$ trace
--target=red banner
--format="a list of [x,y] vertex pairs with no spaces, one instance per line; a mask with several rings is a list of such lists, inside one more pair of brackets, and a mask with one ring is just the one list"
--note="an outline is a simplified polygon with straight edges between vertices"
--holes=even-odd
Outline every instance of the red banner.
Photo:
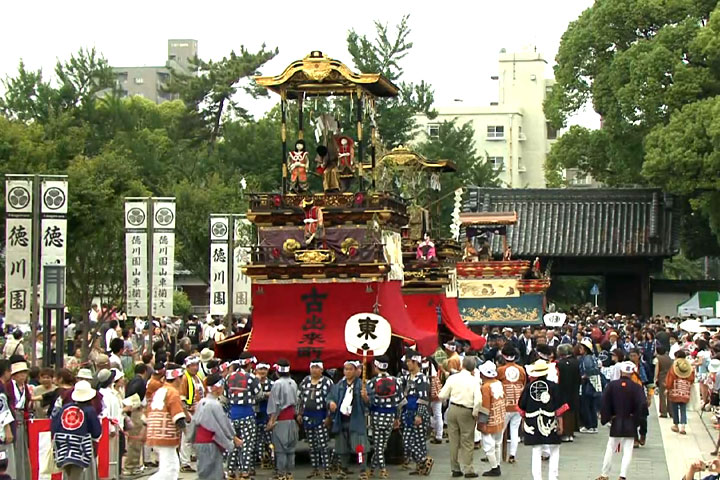
[[[29,421],[27,425],[29,449],[29,455],[31,468],[32,480],[42,480],[52,478],[52,480],[62,480],[62,473],[53,474],[52,477],[48,475],[39,476],[41,455],[44,455],[48,448],[52,448],[51,431],[51,419],[38,419]],[[97,453],[98,467],[98,474],[99,478],[109,478],[109,423],[108,419],[102,419],[102,435],[99,444]]]
[[401,292],[399,282],[376,282],[370,283],[339,282],[331,283],[275,284],[252,285],[253,313],[253,328],[248,349],[262,361],[272,363],[283,357],[291,362],[293,370],[306,370],[311,359],[321,359],[327,368],[340,367],[350,355],[345,348],[344,335],[345,324],[348,318],[356,313],[373,312],[377,304],[379,314],[390,322],[393,334],[413,339],[423,354],[432,354],[436,342],[435,332],[422,329],[415,325],[408,315]]

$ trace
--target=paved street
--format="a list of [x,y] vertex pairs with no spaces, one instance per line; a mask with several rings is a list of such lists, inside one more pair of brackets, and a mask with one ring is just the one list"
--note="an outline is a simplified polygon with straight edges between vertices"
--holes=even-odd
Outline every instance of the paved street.
[[[599,475],[608,435],[609,428],[601,427],[599,433],[595,435],[578,434],[574,443],[561,445],[560,478],[570,480],[593,480]],[[653,407],[649,421],[649,433],[646,446],[635,450],[628,479],[670,480],[666,458],[666,453],[661,436],[661,430],[670,434],[669,429],[671,423],[670,419],[659,419]],[[689,435],[682,438],[673,434],[671,438],[679,449],[670,454],[677,455],[676,469],[681,472],[685,467],[685,459],[701,457],[708,458],[709,451],[690,455],[688,448],[697,449],[694,432],[704,438],[705,443],[709,443],[709,437],[703,426],[701,421],[697,419],[697,425],[692,421],[689,427]],[[518,461],[515,465],[501,464],[502,479],[517,480],[530,478],[530,449],[521,444],[518,454]],[[449,455],[449,444],[442,445],[430,445],[430,452],[436,462],[431,478],[441,479],[450,478]],[[304,479],[309,472],[306,455],[298,457],[299,464],[295,476],[296,480]],[[396,466],[390,466],[391,478],[408,478],[408,472]],[[486,463],[481,463],[482,451],[476,451],[475,463],[476,471],[480,473],[488,468]],[[610,475],[611,480],[619,476],[620,457],[618,454]],[[269,471],[260,471],[256,478],[265,479],[271,476]],[[197,474],[181,474],[180,479],[197,479]],[[544,478],[547,478],[547,465],[544,461]],[[698,418],[696,412],[691,412],[692,418]],[[663,421],[662,429],[658,422]],[[676,473],[672,478],[679,478]]]

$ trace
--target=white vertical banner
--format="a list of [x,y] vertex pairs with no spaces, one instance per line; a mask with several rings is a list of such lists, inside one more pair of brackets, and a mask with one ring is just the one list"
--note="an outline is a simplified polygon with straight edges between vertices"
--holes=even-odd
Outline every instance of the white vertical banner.
[[125,201],[125,216],[126,268],[126,295],[127,313],[129,317],[144,317],[148,315],[148,240],[147,236],[148,220],[148,206],[147,199],[133,199]]
[[249,315],[251,312],[251,279],[243,273],[242,268],[250,263],[252,236],[252,225],[250,221],[245,218],[239,216],[235,216],[233,230],[233,298],[232,313],[240,315]]
[[226,215],[210,215],[210,303],[210,315],[226,316],[229,312],[229,287],[230,283],[229,258],[230,218]]
[[5,300],[6,324],[30,324],[32,298],[32,250],[33,240],[32,236],[33,182],[31,178],[15,178],[6,180],[6,229]]
[[32,218],[12,218],[8,216],[6,220],[6,244],[5,285],[6,296],[5,301],[6,325],[30,324],[32,293]]
[[152,272],[151,277],[152,286],[151,309],[151,315],[158,317],[173,315],[174,273],[175,227],[175,203],[174,199],[155,199],[153,206]]
[[41,267],[39,281],[39,304],[42,309],[44,305],[43,297],[44,265],[66,265],[67,235],[67,221],[66,217],[68,206],[68,183],[66,179],[43,178],[40,185],[41,199],[41,226],[38,239],[40,243],[40,263]]

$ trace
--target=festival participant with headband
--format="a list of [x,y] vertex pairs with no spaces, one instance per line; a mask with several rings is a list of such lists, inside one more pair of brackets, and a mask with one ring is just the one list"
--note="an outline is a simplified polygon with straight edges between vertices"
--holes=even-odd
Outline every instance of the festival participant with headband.
[[326,420],[327,416],[327,400],[334,383],[327,377],[323,375],[324,367],[323,362],[319,360],[312,360],[309,366],[310,374],[303,379],[299,387],[299,396],[297,417],[298,423],[302,423],[310,449],[310,457],[313,470],[307,478],[331,478],[329,467],[329,455],[328,448],[329,438]]
[[229,375],[225,388],[225,394],[229,404],[229,415],[235,430],[235,435],[242,440],[242,446],[234,448],[229,458],[228,467],[228,480],[249,479],[254,469],[254,444],[256,423],[255,408],[257,398],[261,391],[260,383],[252,372],[252,367],[254,358],[249,352],[244,352],[236,363],[237,370]]
[[396,378],[387,373],[389,362],[385,355],[377,357],[374,361],[375,375],[368,383],[367,388],[369,400],[374,449],[372,464],[373,473],[377,468],[380,479],[386,479],[389,475],[386,467],[385,452],[391,434],[394,428],[399,428],[399,416],[402,397],[401,389]]
[[147,419],[147,445],[153,447],[157,453],[159,466],[158,472],[149,478],[153,480],[177,479],[180,471],[180,466],[176,450],[181,444],[181,434],[186,430],[186,424],[190,419],[190,415],[184,410],[182,400],[178,389],[183,372],[182,368],[175,364],[167,364],[165,368],[165,383],[154,394],[148,408]]
[[359,478],[365,480],[369,478],[366,468],[366,453],[368,449],[368,443],[366,423],[368,397],[366,388],[358,374],[361,368],[361,363],[356,360],[347,360],[344,364],[344,377],[337,383],[333,387],[327,401],[332,420],[332,433],[336,435],[335,442],[335,452],[341,464],[341,470],[338,478],[342,479],[346,478],[349,472],[348,468],[354,455],[357,455],[357,461],[360,465],[361,471]]
[[286,359],[281,359],[274,365],[279,377],[273,384],[268,402],[267,412],[270,416],[266,429],[268,431],[272,431],[272,439],[275,455],[277,475],[277,480],[292,480],[295,463],[295,451],[298,438],[298,430],[296,420],[296,401],[298,394],[298,386],[290,376],[290,364]]
[[[196,406],[204,395],[204,385],[198,375],[200,364],[200,358],[195,356],[190,356],[185,358],[184,362],[185,368],[185,373],[181,376],[179,390],[182,401],[188,415],[188,422],[190,421],[192,414],[194,414]],[[181,467],[181,472],[191,473],[195,473],[195,469],[192,468],[191,463],[193,455],[193,446],[183,434],[179,451]]]
[[508,463],[515,463],[519,440],[519,428],[522,420],[518,410],[518,403],[526,382],[526,374],[523,368],[516,363],[517,357],[517,352],[515,348],[512,344],[508,343],[502,349],[501,354],[506,363],[497,368],[497,377],[503,385],[506,410],[505,425],[509,429],[508,434],[510,441]]
[[223,461],[223,452],[230,451],[234,446],[242,446],[242,440],[236,436],[232,424],[218,399],[224,394],[224,381],[221,375],[213,372],[206,377],[207,395],[199,402],[190,427],[189,437],[198,452],[198,459],[197,463],[198,477],[204,480],[224,480]]
[[483,476],[501,476],[500,465],[506,410],[503,385],[497,378],[497,370],[495,364],[488,360],[478,368],[482,381],[481,393],[482,403],[478,410],[478,429],[482,434],[482,441],[483,449],[488,459],[491,469],[483,473]]
[[427,455],[427,447],[426,432],[430,424],[429,401],[430,387],[428,379],[422,372],[423,357],[418,352],[410,350],[406,354],[406,361],[409,374],[403,386],[407,402],[403,408],[402,415],[402,431],[405,450],[416,464],[416,469],[410,475],[423,475],[428,476],[431,472],[434,462],[432,458]]
[[265,469],[272,469],[271,453],[270,449],[271,441],[271,432],[265,430],[269,417],[267,413],[267,408],[269,396],[274,382],[268,376],[270,365],[267,363],[261,362],[256,364],[255,369],[255,374],[260,384],[261,393],[258,398],[256,420],[256,424],[255,461],[260,463],[261,467]]

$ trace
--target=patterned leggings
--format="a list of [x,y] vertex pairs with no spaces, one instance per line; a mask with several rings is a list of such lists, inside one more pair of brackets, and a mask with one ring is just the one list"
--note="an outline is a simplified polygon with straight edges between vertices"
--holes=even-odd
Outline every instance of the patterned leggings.
[[328,431],[324,424],[319,425],[305,430],[308,443],[310,447],[310,456],[313,469],[329,469],[329,449],[328,451],[329,436]]
[[266,422],[264,423],[257,423],[256,426],[255,446],[256,448],[256,462],[262,462],[264,455],[268,458],[270,457],[270,448],[272,432],[270,431],[265,431],[267,424]]
[[422,425],[406,425],[404,422],[402,431],[404,447],[404,451],[409,453],[412,460],[416,463],[421,463],[425,461],[427,457],[426,429],[424,421]]
[[391,413],[376,412],[372,412],[371,417],[373,432],[374,451],[372,461],[372,468],[378,468],[382,469],[386,468],[385,451],[392,431],[395,418],[395,414]]
[[255,419],[252,415],[245,418],[237,420],[233,420],[233,424],[236,436],[243,440],[243,447],[234,447],[229,457],[228,470],[232,473],[239,472],[245,474],[250,473],[254,466],[253,455],[255,451]]

